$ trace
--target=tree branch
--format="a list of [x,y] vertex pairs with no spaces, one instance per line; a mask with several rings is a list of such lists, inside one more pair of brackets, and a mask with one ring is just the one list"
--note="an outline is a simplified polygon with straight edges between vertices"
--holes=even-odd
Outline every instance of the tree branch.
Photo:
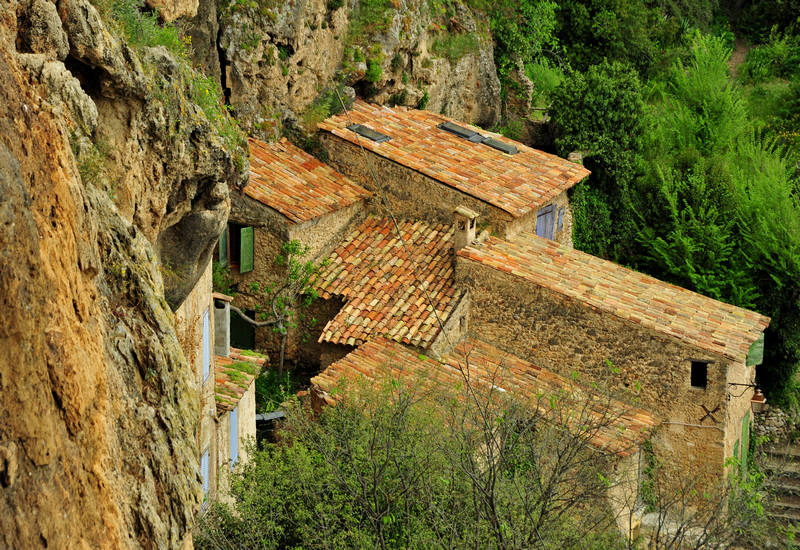
[[269,326],[274,325],[277,321],[275,320],[257,321],[253,319],[248,316],[241,310],[237,307],[230,305],[230,310],[236,313],[243,319],[250,324],[257,327]]

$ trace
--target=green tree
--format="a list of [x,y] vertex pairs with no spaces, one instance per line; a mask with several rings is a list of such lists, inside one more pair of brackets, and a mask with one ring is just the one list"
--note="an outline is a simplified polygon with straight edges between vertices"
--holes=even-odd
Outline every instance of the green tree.
[[610,63],[605,61],[583,73],[577,72],[570,74],[553,94],[550,115],[556,130],[556,148],[560,155],[566,156],[573,151],[583,151],[584,163],[592,172],[590,179],[575,190],[572,196],[578,198],[575,205],[575,229],[577,247],[587,252],[615,259],[626,256],[631,230],[630,212],[623,206],[625,191],[637,175],[643,130],[644,106],[640,81],[636,72],[629,66],[616,62]]
[[592,450],[586,445],[598,428],[614,423],[613,417],[592,416],[587,407],[565,408],[562,395],[539,396],[530,403],[514,403],[495,390],[489,395],[465,388],[449,393],[445,387],[433,394],[417,388],[431,387],[423,381],[412,382],[396,380],[377,388],[349,385],[340,389],[337,405],[326,408],[315,422],[303,408],[290,408],[281,443],[267,445],[233,478],[234,507],[215,506],[194,532],[197,548],[520,548],[547,547],[614,549],[624,547],[607,506],[601,505],[608,489],[612,457]]

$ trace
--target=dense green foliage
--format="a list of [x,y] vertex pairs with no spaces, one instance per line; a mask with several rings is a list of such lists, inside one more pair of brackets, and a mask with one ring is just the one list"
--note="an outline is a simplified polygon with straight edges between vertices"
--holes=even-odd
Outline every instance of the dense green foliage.
[[624,206],[624,196],[637,174],[637,158],[640,150],[643,130],[644,106],[639,78],[633,69],[620,63],[604,62],[591,67],[586,73],[572,72],[553,93],[550,114],[558,124],[555,144],[558,151],[563,157],[574,151],[583,151],[585,165],[592,171],[591,180],[578,187],[573,193],[574,205],[575,234],[578,247],[588,252],[607,257],[623,257],[629,253],[632,230],[631,215]]
[[[608,507],[600,505],[609,484],[607,457],[586,448],[587,439],[602,423],[578,412],[565,416],[559,396],[543,396],[545,414],[507,402],[494,404],[480,396],[467,407],[456,393],[432,399],[395,381],[378,390],[348,386],[341,391],[345,397],[334,407],[327,407],[316,421],[300,408],[291,408],[279,444],[266,444],[232,480],[233,506],[214,505],[195,531],[196,548],[526,548],[539,547],[597,549],[621,548]],[[582,522],[573,521],[580,510]]]
[[[791,379],[800,358],[800,323],[797,315],[800,292],[800,208],[797,197],[797,176],[784,146],[793,146],[791,122],[799,113],[791,98],[798,85],[787,85],[781,108],[772,113],[767,124],[751,118],[746,94],[730,75],[728,40],[695,31],[687,43],[686,54],[673,63],[672,69],[640,86],[633,71],[603,61],[584,72],[571,74],[552,95],[551,114],[558,128],[556,144],[561,155],[578,148],[590,152],[586,163],[594,174],[574,191],[576,246],[720,300],[757,310],[773,318],[767,337],[765,365],[758,370],[759,382],[773,400],[786,403],[797,398]],[[770,50],[781,52],[778,62],[765,53],[749,58],[742,78],[752,80],[787,74],[791,48],[773,44]],[[649,101],[641,103],[642,92]]]

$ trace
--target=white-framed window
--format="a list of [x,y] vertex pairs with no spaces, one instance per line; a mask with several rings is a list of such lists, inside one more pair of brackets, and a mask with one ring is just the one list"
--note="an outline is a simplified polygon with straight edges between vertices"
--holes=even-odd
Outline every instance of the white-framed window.
[[238,405],[230,413],[229,417],[230,439],[230,457],[231,469],[235,465],[238,460],[239,451],[238,432]]
[[210,326],[210,315],[209,308],[206,308],[203,314],[202,321],[202,357],[203,379],[203,384],[207,381],[210,375],[211,359],[211,349]]

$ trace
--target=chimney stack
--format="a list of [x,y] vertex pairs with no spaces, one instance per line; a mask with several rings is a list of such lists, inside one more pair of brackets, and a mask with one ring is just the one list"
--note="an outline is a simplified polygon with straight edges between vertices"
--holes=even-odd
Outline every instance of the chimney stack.
[[465,247],[470,245],[475,240],[476,232],[476,221],[479,214],[463,206],[458,206],[454,211],[454,253]]
[[214,354],[226,357],[230,357],[230,304],[232,297],[216,292],[212,294],[214,305]]

